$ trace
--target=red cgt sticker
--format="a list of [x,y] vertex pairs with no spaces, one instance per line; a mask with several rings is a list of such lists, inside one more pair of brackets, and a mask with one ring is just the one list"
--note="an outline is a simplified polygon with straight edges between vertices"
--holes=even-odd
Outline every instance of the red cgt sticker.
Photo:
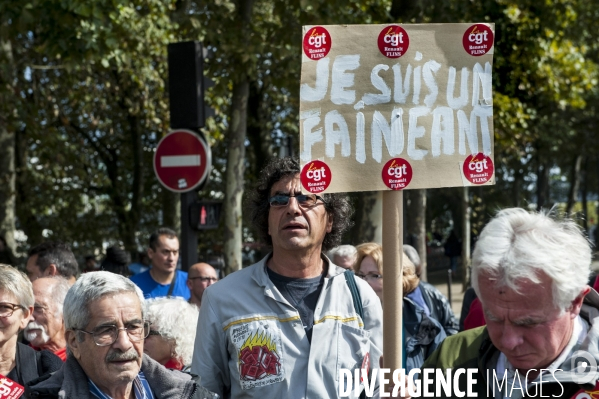
[[0,374],[0,399],[16,399],[21,397],[24,392],[24,388],[20,385],[14,381]]
[[467,29],[463,36],[463,47],[467,53],[473,56],[481,56],[487,53],[493,47],[494,39],[493,31],[487,25],[481,24],[475,24]]
[[332,42],[330,34],[324,27],[317,26],[310,29],[305,35],[303,41],[303,49],[306,56],[313,60],[317,60],[326,57],[330,50]]
[[308,191],[312,193],[318,193],[324,191],[330,185],[332,176],[330,168],[322,161],[315,160],[308,163],[302,169],[300,177],[303,187]]
[[405,54],[409,46],[409,37],[406,31],[400,25],[389,25],[382,29],[378,37],[378,46],[381,53],[388,58],[398,58]]
[[474,184],[483,184],[487,182],[492,178],[494,171],[494,167],[493,162],[490,157],[487,156],[482,153],[468,156],[465,160],[463,166],[463,172],[466,179]]
[[407,161],[402,158],[393,158],[384,165],[382,171],[382,178],[384,183],[392,190],[400,190],[406,188],[412,180],[413,173],[412,168],[408,161]]

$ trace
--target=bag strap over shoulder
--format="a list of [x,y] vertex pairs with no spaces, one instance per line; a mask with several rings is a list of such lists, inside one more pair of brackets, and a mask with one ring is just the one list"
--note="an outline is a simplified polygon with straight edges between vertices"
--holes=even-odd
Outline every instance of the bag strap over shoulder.
[[354,273],[350,270],[346,270],[344,273],[346,281],[352,295],[353,302],[356,313],[363,319],[364,317],[362,303],[360,294],[356,284],[355,277]]
[[[351,293],[355,310],[358,315],[364,320],[364,315],[361,297],[355,279],[354,273],[350,270],[346,270],[344,273],[347,285]],[[362,391],[360,395],[360,399],[366,399],[365,391]]]
[[171,298],[174,289],[177,277],[177,270],[175,270],[175,273],[171,282],[169,288],[167,295],[167,297]]

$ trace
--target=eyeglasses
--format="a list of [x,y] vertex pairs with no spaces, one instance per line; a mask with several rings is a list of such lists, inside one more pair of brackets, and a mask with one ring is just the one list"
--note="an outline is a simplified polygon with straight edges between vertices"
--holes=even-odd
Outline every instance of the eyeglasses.
[[275,207],[282,207],[288,205],[291,197],[295,197],[301,207],[306,208],[314,206],[317,202],[319,200],[326,204],[326,201],[321,197],[317,195],[313,194],[298,194],[294,195],[286,194],[278,194],[269,198],[269,202],[270,206]]
[[200,281],[205,282],[210,282],[214,283],[218,281],[220,279],[213,277],[206,277],[198,276],[196,277],[188,277],[188,280],[191,280],[200,279]]
[[380,274],[374,274],[370,273],[368,274],[356,274],[356,276],[361,278],[367,281],[372,280],[377,280],[382,278],[384,276]]
[[9,317],[13,315],[14,311],[18,309],[24,309],[22,310],[26,309],[20,305],[16,304],[8,303],[2,302],[4,303],[0,303],[0,317]]
[[119,328],[114,325],[96,327],[93,331],[89,332],[82,329],[74,329],[91,335],[96,345],[102,347],[112,345],[117,339],[120,331],[123,330],[127,332],[128,336],[131,341],[140,341],[146,338],[150,332],[150,322],[146,321],[143,324],[135,323],[127,327]]

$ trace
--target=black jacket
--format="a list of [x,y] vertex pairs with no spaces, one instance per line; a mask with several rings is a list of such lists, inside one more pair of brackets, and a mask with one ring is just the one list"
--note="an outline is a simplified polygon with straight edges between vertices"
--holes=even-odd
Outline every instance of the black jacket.
[[34,380],[44,375],[46,375],[61,368],[63,363],[62,360],[51,352],[46,350],[41,351],[37,351],[28,346],[21,343],[17,343],[16,356],[16,365],[14,371],[17,377],[15,380],[19,384],[24,386]]
[[459,324],[454,314],[448,301],[442,293],[431,284],[420,281],[419,286],[424,299],[431,313],[431,317],[437,320],[443,327],[447,336],[454,335],[458,333]]

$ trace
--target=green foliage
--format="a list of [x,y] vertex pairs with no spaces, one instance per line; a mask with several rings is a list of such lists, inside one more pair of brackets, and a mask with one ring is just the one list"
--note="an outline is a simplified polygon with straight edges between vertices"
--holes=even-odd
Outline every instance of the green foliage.
[[[12,43],[12,60],[2,59],[2,68],[14,68],[14,80],[0,87],[1,98],[12,98],[12,102],[0,104],[0,114],[16,134],[18,155],[18,223],[34,244],[45,236],[77,243],[81,254],[100,247],[105,240],[122,242],[130,251],[144,244],[148,233],[158,225],[162,196],[151,166],[154,146],[168,130],[166,45],[171,42],[200,39],[208,50],[204,73],[215,82],[205,96],[216,113],[203,128],[213,149],[214,163],[210,184],[201,192],[202,197],[223,198],[231,92],[236,81],[248,78],[250,85],[245,186],[251,186],[267,158],[278,154],[289,139],[297,150],[301,40],[301,25],[409,22],[495,22],[496,30],[493,82],[497,186],[471,191],[475,225],[479,226],[500,206],[534,203],[537,166],[543,164],[569,171],[572,157],[581,151],[592,161],[599,148],[596,138],[598,93],[596,89],[599,57],[596,23],[599,11],[595,3],[576,0],[515,1],[505,0],[462,1],[334,0],[330,1],[236,0],[197,1],[153,0],[7,0],[0,2],[0,39]],[[450,190],[429,191],[429,221],[452,211],[457,218],[459,195]],[[222,234],[202,234],[202,251],[218,251]],[[596,174],[589,168],[588,180]],[[246,228],[246,240],[252,237]]]

